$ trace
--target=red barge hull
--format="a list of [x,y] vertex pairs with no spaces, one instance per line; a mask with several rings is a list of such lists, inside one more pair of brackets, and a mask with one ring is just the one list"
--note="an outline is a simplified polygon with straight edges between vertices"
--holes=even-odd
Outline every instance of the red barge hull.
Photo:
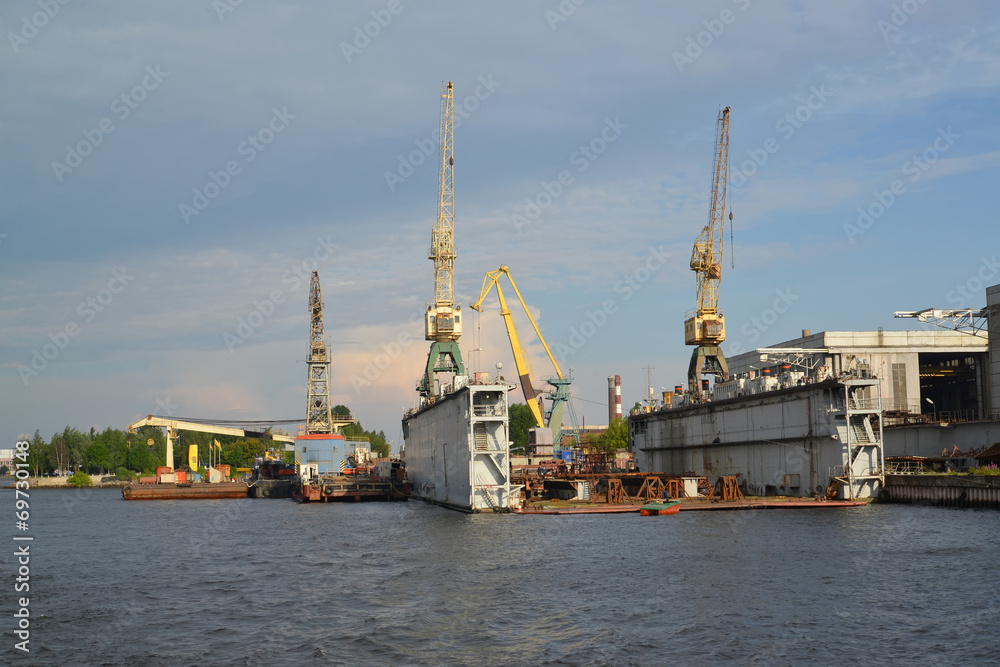
[[186,499],[236,499],[248,497],[247,485],[241,482],[181,484],[150,484],[130,485],[123,487],[122,492],[123,500],[163,500]]

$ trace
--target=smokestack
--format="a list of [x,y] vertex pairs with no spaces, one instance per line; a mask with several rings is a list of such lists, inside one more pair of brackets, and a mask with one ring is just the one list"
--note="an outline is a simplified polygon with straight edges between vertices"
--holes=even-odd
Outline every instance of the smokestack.
[[810,336],[811,332],[809,329],[803,329],[802,332],[802,337],[804,338]]
[[621,391],[621,380],[620,375],[614,375],[614,402],[615,418],[622,418]]
[[614,416],[614,376],[608,376],[608,401],[609,419],[609,423],[613,420]]
[[608,396],[609,424],[616,418],[622,418],[621,397],[621,385],[620,374],[613,376],[608,376]]

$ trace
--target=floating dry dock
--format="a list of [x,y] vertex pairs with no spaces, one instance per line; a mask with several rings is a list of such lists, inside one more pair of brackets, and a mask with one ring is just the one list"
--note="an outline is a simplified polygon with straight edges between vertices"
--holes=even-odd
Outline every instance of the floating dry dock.
[[502,382],[479,381],[457,376],[454,385],[419,408],[406,413],[402,422],[405,445],[405,462],[408,478],[412,483],[413,497],[466,512],[509,511],[516,505],[521,491],[511,486],[510,478],[508,393],[512,386]]

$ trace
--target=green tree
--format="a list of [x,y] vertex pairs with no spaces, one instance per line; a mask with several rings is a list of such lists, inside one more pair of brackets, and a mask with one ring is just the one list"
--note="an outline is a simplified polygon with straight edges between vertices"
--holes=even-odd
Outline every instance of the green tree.
[[37,477],[52,470],[49,461],[49,446],[42,437],[39,430],[36,429],[35,433],[30,442],[28,457],[28,464],[33,476]]
[[96,472],[99,474],[111,469],[111,456],[107,447],[102,440],[96,439],[90,444],[85,453],[85,466],[88,472]]
[[67,483],[76,487],[88,487],[92,485],[92,481],[90,475],[82,471],[77,471],[67,479]]
[[150,452],[151,446],[147,444],[145,439],[133,439],[131,445],[128,449],[125,466],[129,469],[140,473],[145,472],[154,472],[157,464],[153,454]]
[[349,408],[346,406],[338,404],[338,405],[332,407],[331,410],[332,414],[338,416],[350,416],[351,413]]
[[68,470],[70,463],[70,455],[69,446],[67,441],[63,434],[57,433],[53,435],[48,448],[48,457],[50,465],[56,470],[63,471]]
[[115,429],[109,427],[104,431],[94,438],[99,440],[104,444],[108,451],[109,457],[108,469],[116,469],[125,465],[128,451],[127,444],[127,435],[123,430]]
[[619,449],[626,449],[628,446],[628,422],[623,418],[616,418],[610,422],[607,430],[602,434],[593,440],[592,445],[600,452],[606,454],[613,454]]
[[7,465],[3,464],[5,465],[0,465],[0,476],[8,476],[10,473],[10,469]]
[[530,409],[526,404],[520,403],[514,403],[509,406],[509,435],[515,449],[523,452],[527,448],[529,436],[529,430],[537,425],[534,417]]
[[89,437],[74,427],[66,426],[62,435],[68,451],[70,467],[82,467],[85,463],[85,453],[89,443]]

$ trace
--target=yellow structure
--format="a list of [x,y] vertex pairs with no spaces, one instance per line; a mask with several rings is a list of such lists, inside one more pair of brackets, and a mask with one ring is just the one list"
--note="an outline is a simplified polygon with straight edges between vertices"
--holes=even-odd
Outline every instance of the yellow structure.
[[[469,307],[483,313],[482,302],[495,285],[500,305],[501,314],[504,319],[522,390],[526,403],[531,411],[537,426],[541,428],[547,427],[552,430],[555,442],[559,442],[562,428],[562,419],[563,407],[569,403],[573,424],[573,434],[579,440],[575,417],[569,399],[569,386],[572,381],[564,376],[528,308],[507,266],[503,265],[497,270],[486,273],[479,298]],[[556,389],[549,395],[552,400],[552,407],[549,413],[547,423],[542,414],[541,393],[535,389],[528,361],[520,342],[513,319],[500,284],[500,276],[506,276],[552,364],[557,376],[545,381]]]
[[689,392],[694,398],[701,395],[701,377],[703,373],[715,376],[717,381],[728,378],[728,369],[720,346],[726,337],[724,316],[719,307],[719,288],[721,279],[725,225],[726,191],[728,175],[729,129],[730,108],[726,107],[719,113],[713,163],[713,181],[709,217],[709,221],[695,241],[689,266],[696,274],[696,308],[685,315],[685,344],[699,346],[693,353],[689,369]]

